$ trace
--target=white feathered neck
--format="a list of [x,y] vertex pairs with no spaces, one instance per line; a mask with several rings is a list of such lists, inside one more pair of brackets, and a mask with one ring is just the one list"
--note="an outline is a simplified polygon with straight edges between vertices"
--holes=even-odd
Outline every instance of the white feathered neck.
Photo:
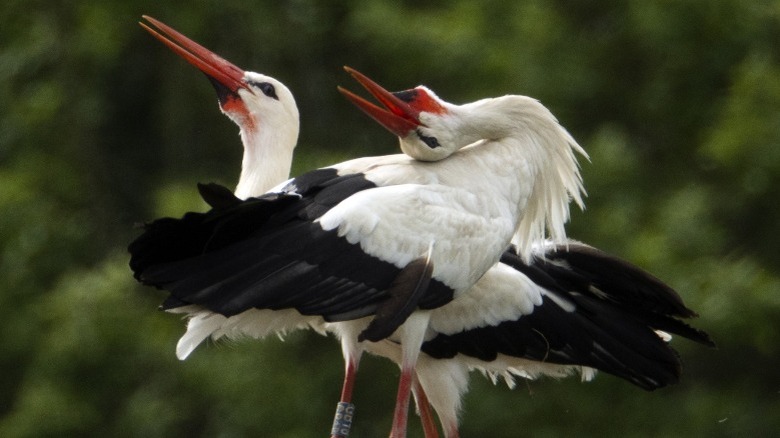
[[585,192],[575,151],[588,160],[588,155],[561,125],[549,110],[536,100],[525,96],[509,95],[457,106],[444,103],[449,115],[425,122],[440,125],[431,127],[430,135],[437,133],[442,146],[472,143],[469,147],[490,147],[489,142],[505,143],[511,146],[511,158],[508,153],[506,159],[523,160],[531,179],[519,183],[530,185],[530,195],[525,203],[513,241],[524,259],[530,261],[533,244],[542,241],[549,236],[556,243],[566,243],[565,224],[570,216],[569,203],[573,200],[583,210]]

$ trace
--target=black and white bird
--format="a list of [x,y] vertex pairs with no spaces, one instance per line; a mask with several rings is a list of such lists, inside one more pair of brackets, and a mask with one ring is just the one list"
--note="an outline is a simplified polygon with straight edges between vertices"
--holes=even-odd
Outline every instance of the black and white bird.
[[[234,195],[241,198],[261,195],[275,186],[287,180],[299,129],[299,117],[296,103],[289,89],[276,79],[262,74],[244,71],[188,38],[169,26],[151,17],[143,17],[160,32],[142,23],[144,28],[179,55],[206,74],[218,93],[220,109],[239,126],[244,151],[241,175]],[[281,336],[291,330],[310,327],[324,334],[323,318],[319,316],[302,315],[295,309],[280,309],[276,310],[251,308],[229,317],[203,306],[194,304],[167,308],[171,312],[186,314],[189,319],[187,330],[177,345],[177,357],[185,360],[197,346],[207,338],[215,339],[248,337],[261,338],[273,333]],[[349,402],[360,350],[357,357],[345,357],[346,363],[350,364],[345,379],[342,401]],[[329,324],[330,329],[339,324]],[[425,419],[428,425],[432,419]]]
[[[149,16],[143,16],[156,30],[144,23],[139,24],[167,46],[205,74],[217,91],[219,106],[223,113],[238,125],[243,148],[241,172],[234,194],[238,198],[260,195],[288,179],[299,132],[299,112],[291,91],[277,79],[263,74],[243,70],[190,39],[164,23]],[[207,339],[248,337],[262,338],[270,334],[282,336],[289,331],[311,327],[324,334],[322,317],[302,315],[293,308],[275,310],[250,308],[229,317],[199,304],[166,306],[166,311],[188,315],[187,330],[178,343],[176,351],[178,359],[185,360],[198,345]]]
[[[531,260],[524,259],[512,248],[469,290],[456,297],[452,302],[431,311],[428,333],[415,369],[421,389],[438,413],[446,437],[458,437],[458,417],[462,396],[467,389],[469,369],[479,369],[496,381],[501,377],[513,388],[515,377],[535,378],[541,375],[560,377],[579,371],[584,380],[590,380],[598,369],[625,379],[649,391],[678,381],[682,366],[677,353],[667,344],[672,333],[709,346],[715,346],[708,335],[685,324],[681,319],[696,316],[673,289],[642,269],[587,245],[569,240],[556,242],[544,239],[531,244]],[[438,130],[419,131],[426,113],[440,114],[447,111],[447,105],[425,87],[389,94],[380,86],[354,70],[348,69],[386,108],[380,108],[346,90],[340,89],[356,105],[401,139],[401,149],[422,159],[440,159],[448,155],[439,151],[438,139],[445,136]],[[398,356],[398,345],[388,339],[371,346],[370,351],[390,357]],[[455,124],[440,129],[458,130]]]
[[[206,191],[214,208],[209,213],[185,215],[182,219],[162,219],[149,224],[145,233],[131,245],[131,265],[138,280],[170,291],[168,307],[198,305],[231,318],[249,308],[294,309],[305,315],[319,315],[330,321],[343,321],[339,328],[342,341],[358,349],[359,340],[379,341],[392,334],[401,344],[402,374],[393,434],[402,437],[412,371],[427,329],[431,310],[468,290],[499,258],[513,238],[525,260],[531,259],[531,243],[542,238],[547,225],[554,239],[565,238],[563,223],[568,217],[568,203],[571,198],[580,203],[582,187],[574,152],[584,152],[544,107],[532,99],[511,96],[460,106],[449,105],[446,113],[430,114],[443,120],[442,126],[459,126],[463,135],[435,137],[436,129],[426,132],[420,123],[421,140],[433,143],[452,154],[448,159],[429,164],[404,156],[359,159],[305,174],[284,185],[279,192],[243,201],[226,197],[224,191]],[[436,128],[436,120],[424,122]]]

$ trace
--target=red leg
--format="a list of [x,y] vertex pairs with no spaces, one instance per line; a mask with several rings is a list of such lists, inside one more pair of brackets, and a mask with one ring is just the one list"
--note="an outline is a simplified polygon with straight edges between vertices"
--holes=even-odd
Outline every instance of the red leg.
[[435,422],[426,393],[415,375],[413,392],[420,415],[425,437],[428,438],[439,438],[438,430],[435,424]]
[[357,369],[357,363],[351,360],[349,360],[346,365],[345,376],[342,389],[340,401],[350,403],[351,399],[355,382]]
[[409,400],[411,391],[412,381],[413,369],[408,367],[403,367],[400,379],[394,414],[393,424],[390,437],[393,438],[405,438],[406,434],[408,418]]
[[351,401],[357,369],[357,363],[352,360],[348,360],[346,364],[345,376],[344,380],[339,405],[338,403],[330,438],[347,438],[354,414],[354,405],[351,404]]

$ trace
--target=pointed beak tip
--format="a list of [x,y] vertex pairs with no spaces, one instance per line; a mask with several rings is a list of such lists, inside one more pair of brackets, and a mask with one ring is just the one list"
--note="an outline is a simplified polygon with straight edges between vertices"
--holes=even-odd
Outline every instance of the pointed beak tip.
[[241,88],[245,88],[244,77],[245,72],[241,69],[229,62],[167,25],[147,15],[141,16],[150,23],[138,22],[142,27],[163,43],[170,49],[200,70],[210,78],[234,93]]
[[344,65],[345,70],[386,108],[379,107],[350,91],[340,86],[336,87],[343,95],[360,109],[392,133],[400,137],[404,137],[417,128],[420,124],[418,112],[397,97],[369,78],[356,70]]

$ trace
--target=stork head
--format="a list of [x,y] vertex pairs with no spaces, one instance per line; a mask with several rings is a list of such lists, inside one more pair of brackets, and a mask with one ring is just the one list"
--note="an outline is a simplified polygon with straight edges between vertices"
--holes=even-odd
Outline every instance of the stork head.
[[359,72],[349,67],[344,68],[349,73],[381,103],[385,108],[380,107],[341,87],[338,88],[351,102],[391,132],[399,137],[402,151],[413,158],[424,161],[437,161],[445,158],[468,144],[458,133],[460,125],[457,121],[457,107],[442,100],[432,91],[424,86],[397,92],[390,92]]
[[299,115],[296,103],[292,94],[286,86],[274,78],[258,73],[245,71],[195,42],[169,26],[149,16],[143,16],[150,24],[140,23],[142,27],[180,56],[203,72],[208,78],[216,90],[221,110],[240,127],[242,136],[255,137],[263,126],[272,126],[276,132],[287,132],[293,137],[292,146],[296,144],[299,127]]
[[506,164],[517,163],[502,168],[511,168],[531,191],[525,199],[518,202],[523,210],[515,242],[526,260],[530,260],[531,250],[530,243],[546,238],[545,227],[555,242],[565,242],[566,236],[564,226],[569,217],[569,203],[572,199],[582,208],[585,193],[575,152],[587,158],[587,154],[558,122],[552,113],[538,101],[526,96],[512,95],[483,99],[461,105],[450,104],[442,100],[427,88],[420,86],[410,90],[391,93],[355,70],[346,68],[349,73],[386,107],[381,108],[340,87],[341,92],[363,111],[399,137],[402,151],[413,158],[425,161],[442,160],[468,145],[492,145],[491,150],[497,150]]

